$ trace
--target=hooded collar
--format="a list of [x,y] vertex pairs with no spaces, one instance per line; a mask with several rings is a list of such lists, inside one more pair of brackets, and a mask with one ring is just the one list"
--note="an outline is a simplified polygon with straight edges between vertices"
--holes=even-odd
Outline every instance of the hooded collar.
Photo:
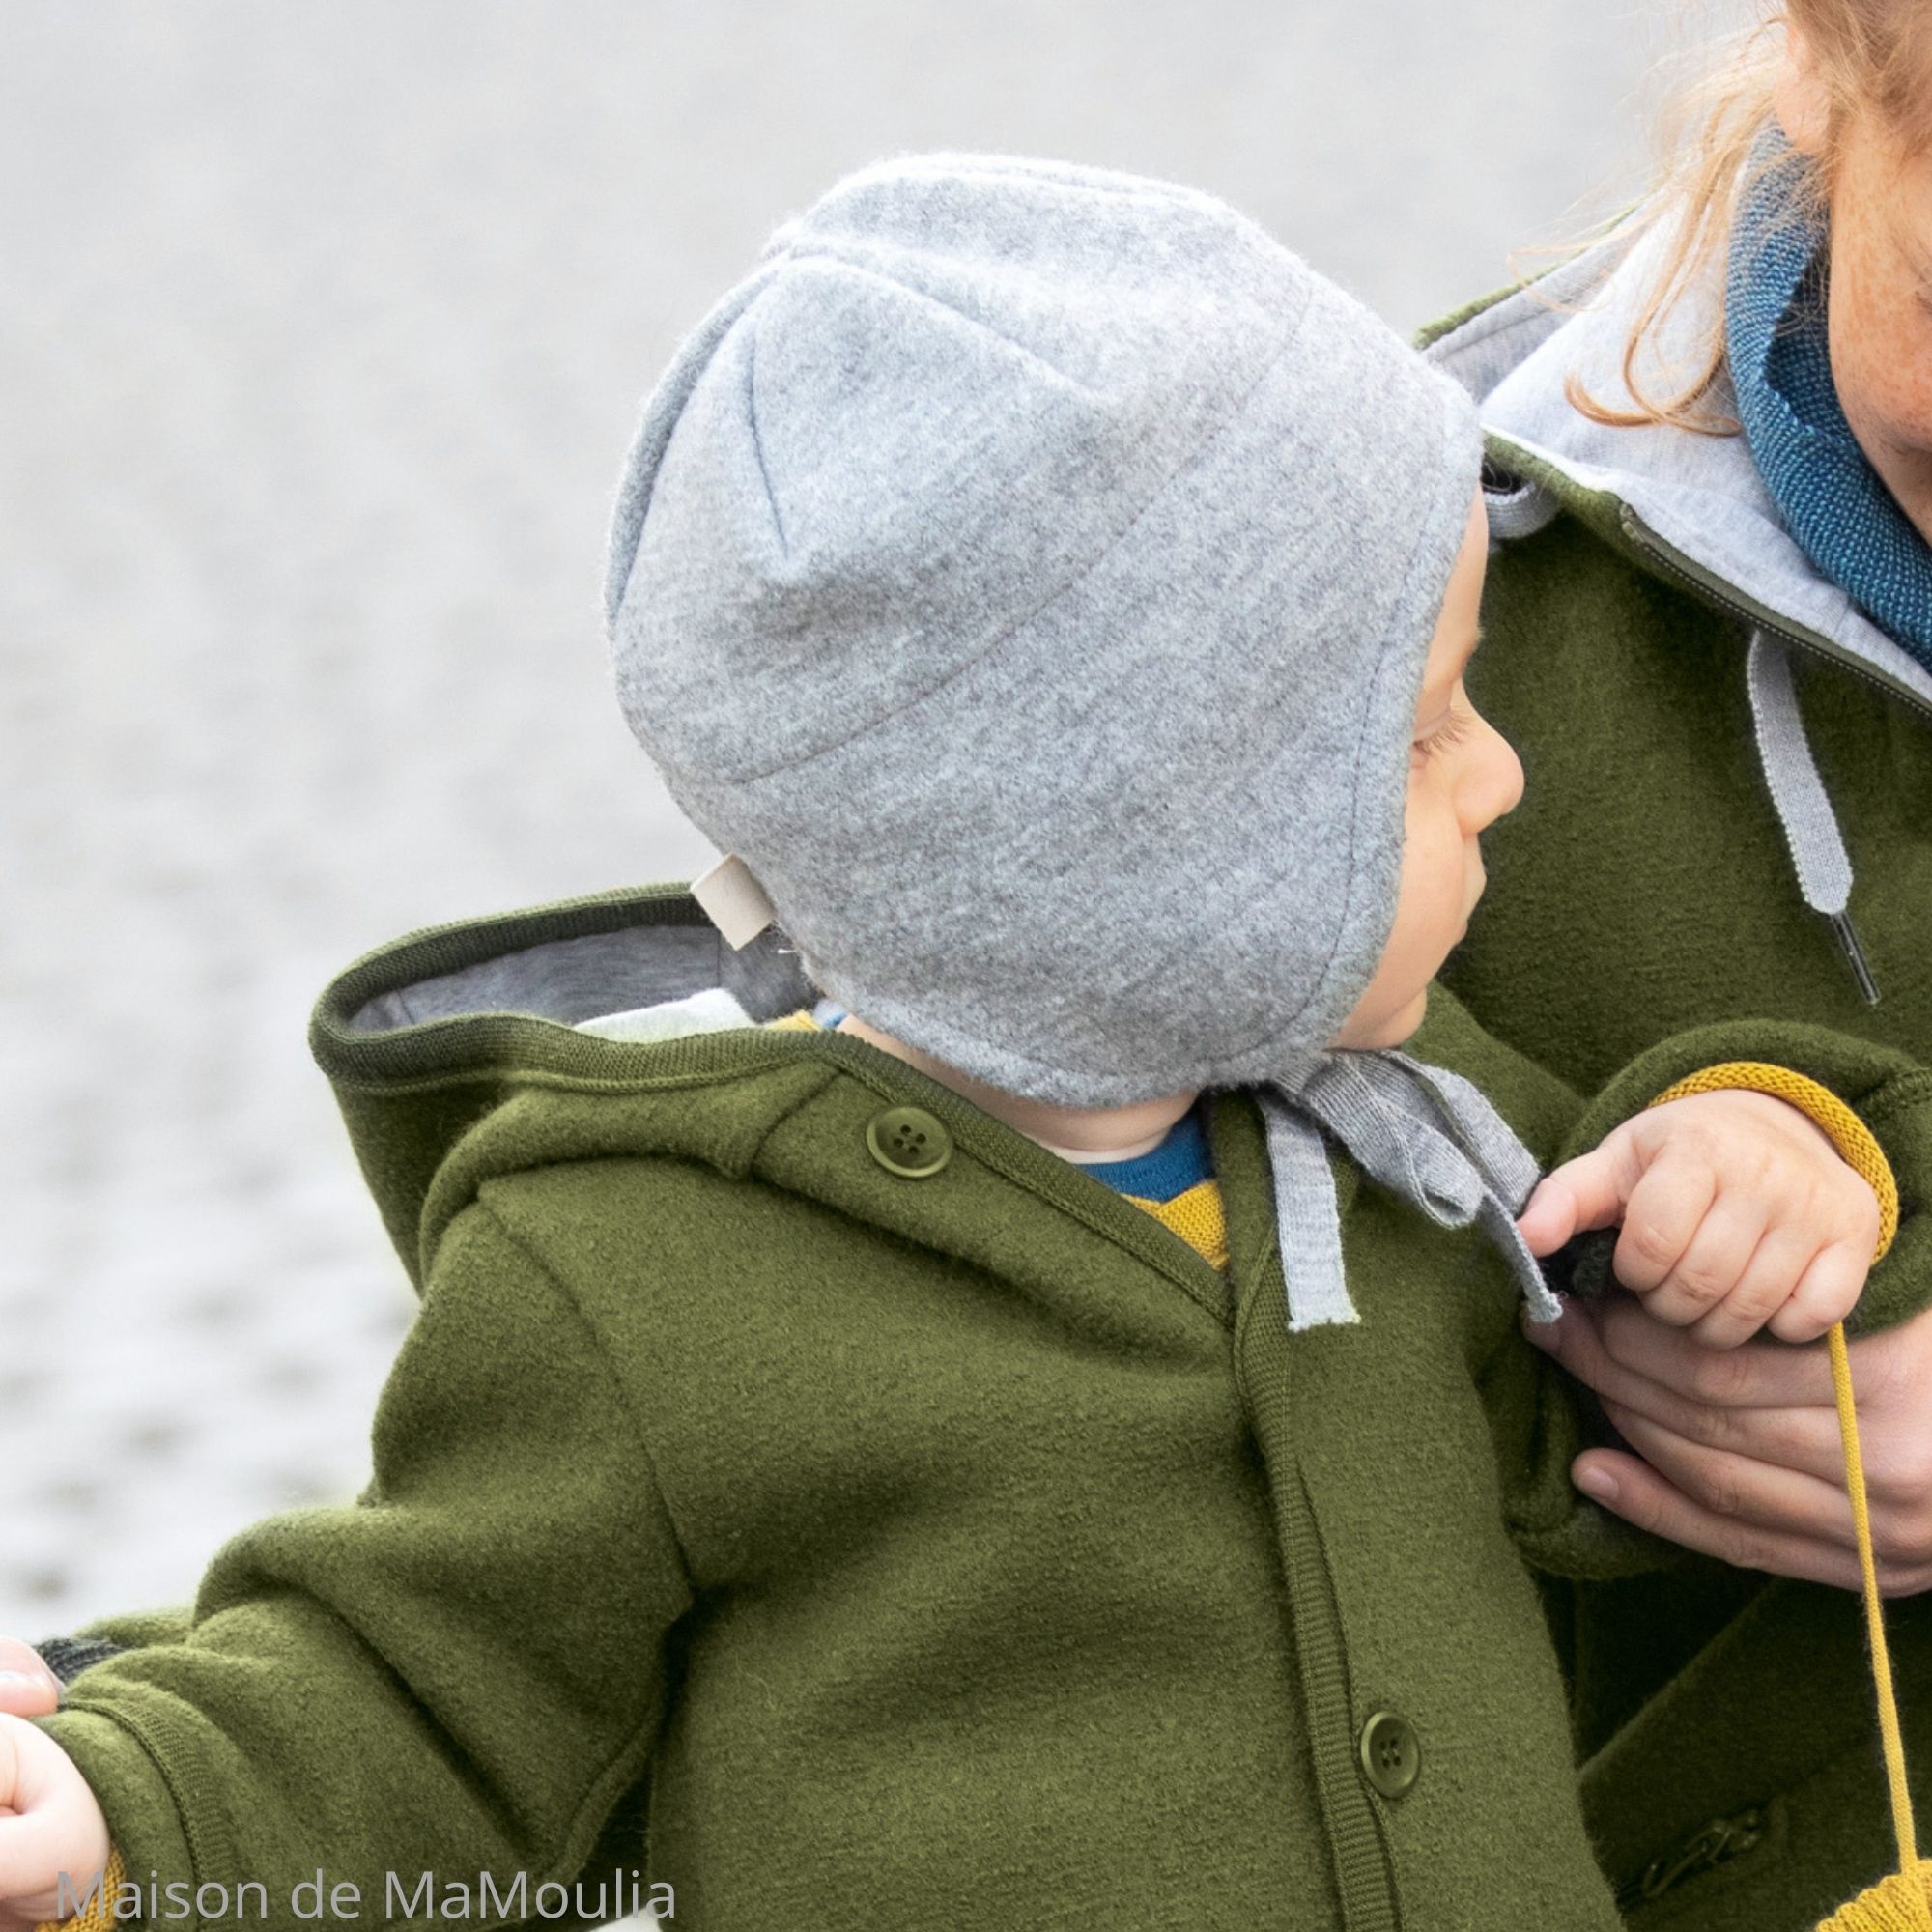
[[[507,1119],[535,1091],[602,1093],[676,1090],[693,1097],[666,1126],[668,1150],[689,1155],[704,1085],[786,1065],[804,1089],[849,1070],[963,1124],[1017,1178],[1064,1193],[1066,1164],[903,1063],[852,1037],[760,1026],[810,1003],[815,993],[784,933],[769,926],[742,949],[729,946],[684,886],[674,883],[615,892],[408,935],[355,963],[324,991],[311,1023],[311,1049],[333,1082],[360,1161],[400,1255],[419,1282],[437,1231],[468,1190],[455,1149],[493,1114]],[[1489,1101],[1464,1078],[1392,1050],[1319,1054],[1294,1085],[1255,1088],[1265,1131],[1291,1329],[1356,1320],[1346,1287],[1340,1236],[1348,1180],[1339,1185],[1330,1143],[1344,1147],[1363,1173],[1446,1228],[1481,1224],[1511,1265],[1535,1320],[1553,1320],[1558,1306],[1514,1223],[1539,1173],[1532,1155]],[[731,1168],[752,1158],[736,1116],[705,1141],[706,1157]],[[609,1152],[598,1122],[577,1126],[581,1152]],[[1125,1204],[1138,1247],[1156,1240],[1153,1221]],[[570,1157],[547,1143],[545,1159]]]
[[[1633,326],[1661,268],[1668,230],[1627,223],[1541,281],[1480,303],[1427,333],[1426,355],[1463,383],[1480,405],[1492,460],[1520,481],[1510,493],[1491,497],[1491,530],[1502,542],[1530,535],[1566,509],[1642,567],[1739,618],[1749,642],[1744,665],[1755,739],[1768,791],[1791,854],[1794,881],[1805,904],[1828,921],[1861,994],[1874,1004],[1880,996],[1849,916],[1852,861],[1806,737],[1792,680],[1790,652],[1801,650],[1855,672],[1932,721],[1932,671],[1866,616],[1845,588],[1819,570],[1789,532],[1745,435],[1712,436],[1656,423],[1616,427],[1585,414],[1569,400],[1573,383],[1613,412],[1636,408],[1624,361]],[[1714,257],[1648,336],[1635,369],[1636,386],[1649,395],[1669,394],[1699,366],[1721,304],[1728,264]],[[1739,399],[1727,370],[1719,371],[1709,401],[1717,414],[1739,417]]]
[[[1615,428],[1583,415],[1564,393],[1571,377],[1611,411],[1635,407],[1622,366],[1631,327],[1658,271],[1667,237],[1660,227],[1632,235],[1627,223],[1548,276],[1477,305],[1431,332],[1427,356],[1463,382],[1479,404],[1493,459],[1522,482],[1512,494],[1492,499],[1492,528],[1502,541],[1528,534],[1569,509],[1655,573],[1683,583],[1783,641],[1861,672],[1932,720],[1932,674],[1863,613],[1845,590],[1819,571],[1789,534],[1743,435],[1704,436],[1664,425]],[[1638,383],[1648,393],[1666,393],[1692,367],[1716,322],[1726,264],[1718,259],[1664,319],[1637,367]],[[1737,397],[1727,374],[1720,373],[1710,400],[1717,414],[1737,417]]]

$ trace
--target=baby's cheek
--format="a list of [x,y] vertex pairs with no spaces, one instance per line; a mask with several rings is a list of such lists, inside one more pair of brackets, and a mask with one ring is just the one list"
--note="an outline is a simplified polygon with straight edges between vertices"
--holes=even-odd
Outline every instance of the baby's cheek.
[[1464,837],[1453,795],[1446,786],[1430,785],[1419,798],[1412,787],[1404,864],[1404,923],[1419,946],[1440,948],[1451,944],[1461,924],[1467,873]]

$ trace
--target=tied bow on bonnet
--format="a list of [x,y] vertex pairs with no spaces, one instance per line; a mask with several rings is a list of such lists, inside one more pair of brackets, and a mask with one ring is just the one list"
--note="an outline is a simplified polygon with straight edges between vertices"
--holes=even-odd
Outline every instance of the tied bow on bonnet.
[[1561,1309],[1515,1221],[1540,1176],[1536,1160],[1481,1092],[1459,1074],[1421,1063],[1399,1051],[1327,1051],[1298,1087],[1264,1087],[1257,1093],[1266,1125],[1291,1330],[1356,1319],[1345,1284],[1337,1206],[1329,1161],[1318,1125],[1326,1127],[1369,1177],[1448,1228],[1479,1222],[1511,1264],[1533,1320],[1553,1321]]

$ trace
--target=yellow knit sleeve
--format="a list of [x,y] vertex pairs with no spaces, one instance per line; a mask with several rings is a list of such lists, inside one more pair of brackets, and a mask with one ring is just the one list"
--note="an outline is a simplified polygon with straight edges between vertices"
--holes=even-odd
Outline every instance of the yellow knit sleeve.
[[86,1910],[62,1920],[43,1922],[35,1932],[109,1932],[117,1923],[114,1902],[127,1880],[125,1863],[118,1847],[111,1847],[99,1891]]
[[1810,1117],[1833,1142],[1843,1158],[1870,1184],[1880,1206],[1881,1224],[1874,1263],[1887,1252],[1897,1231],[1900,1202],[1895,1178],[1881,1146],[1854,1110],[1824,1085],[1789,1069],[1766,1063],[1731,1062],[1714,1065],[1677,1082],[1647,1104],[1653,1107],[1696,1094],[1739,1089],[1765,1093],[1789,1102]]

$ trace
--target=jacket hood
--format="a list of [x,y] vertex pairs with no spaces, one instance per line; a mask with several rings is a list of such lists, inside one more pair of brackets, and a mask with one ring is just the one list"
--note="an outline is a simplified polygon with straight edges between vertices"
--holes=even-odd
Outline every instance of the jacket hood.
[[[1634,407],[1623,364],[1630,329],[1658,271],[1666,234],[1655,227],[1633,236],[1622,228],[1538,282],[1482,301],[1428,332],[1426,356],[1462,382],[1479,404],[1493,462],[1522,484],[1490,499],[1493,534],[1502,541],[1530,534],[1566,508],[1657,573],[1684,582],[1752,624],[1874,677],[1921,710],[1932,715],[1932,675],[1862,613],[1845,592],[1819,573],[1785,530],[1743,435],[1707,436],[1662,425],[1613,427],[1582,414],[1564,394],[1571,376],[1611,411]],[[1724,264],[1715,259],[1665,318],[1638,365],[1638,385],[1667,394],[1673,372],[1692,367],[1719,312]],[[1734,391],[1721,373],[1712,399],[1719,413],[1734,412]]]
[[[627,889],[415,932],[361,957],[324,989],[311,1020],[310,1046],[332,1084],[358,1161],[393,1242],[419,1293],[441,1230],[493,1176],[573,1160],[671,1155],[744,1177],[775,1123],[844,1074],[894,1104],[929,1110],[980,1163],[1091,1219],[1104,1201],[1112,1235],[1174,1271],[1173,1236],[1108,1188],[898,1058],[850,1034],[763,1025],[811,1004],[816,992],[784,932],[770,926],[741,951],[730,946],[682,882]],[[1341,1225],[1359,1168],[1448,1227],[1481,1222],[1515,1271],[1536,1320],[1551,1320],[1557,1307],[1514,1221],[1538,1174],[1536,1159],[1482,1091],[1460,1073],[1389,1052],[1326,1054],[1295,1094],[1258,1089],[1276,1227],[1287,1249],[1287,1311],[1292,1328],[1355,1320],[1342,1265]]]
[[[418,1290],[438,1219],[434,1199],[456,1146],[483,1122],[542,1094],[644,1092],[668,1085],[683,1090],[792,1064],[803,1065],[809,1084],[826,1077],[826,1048],[852,1048],[885,1059],[865,1042],[757,1025],[810,1004],[816,995],[781,930],[769,929],[740,952],[730,948],[682,882],[628,888],[412,932],[356,959],[324,989],[310,1020],[310,1048],[333,1086],[356,1155],[387,1230]],[[687,1105],[686,1141],[703,1129]]]

